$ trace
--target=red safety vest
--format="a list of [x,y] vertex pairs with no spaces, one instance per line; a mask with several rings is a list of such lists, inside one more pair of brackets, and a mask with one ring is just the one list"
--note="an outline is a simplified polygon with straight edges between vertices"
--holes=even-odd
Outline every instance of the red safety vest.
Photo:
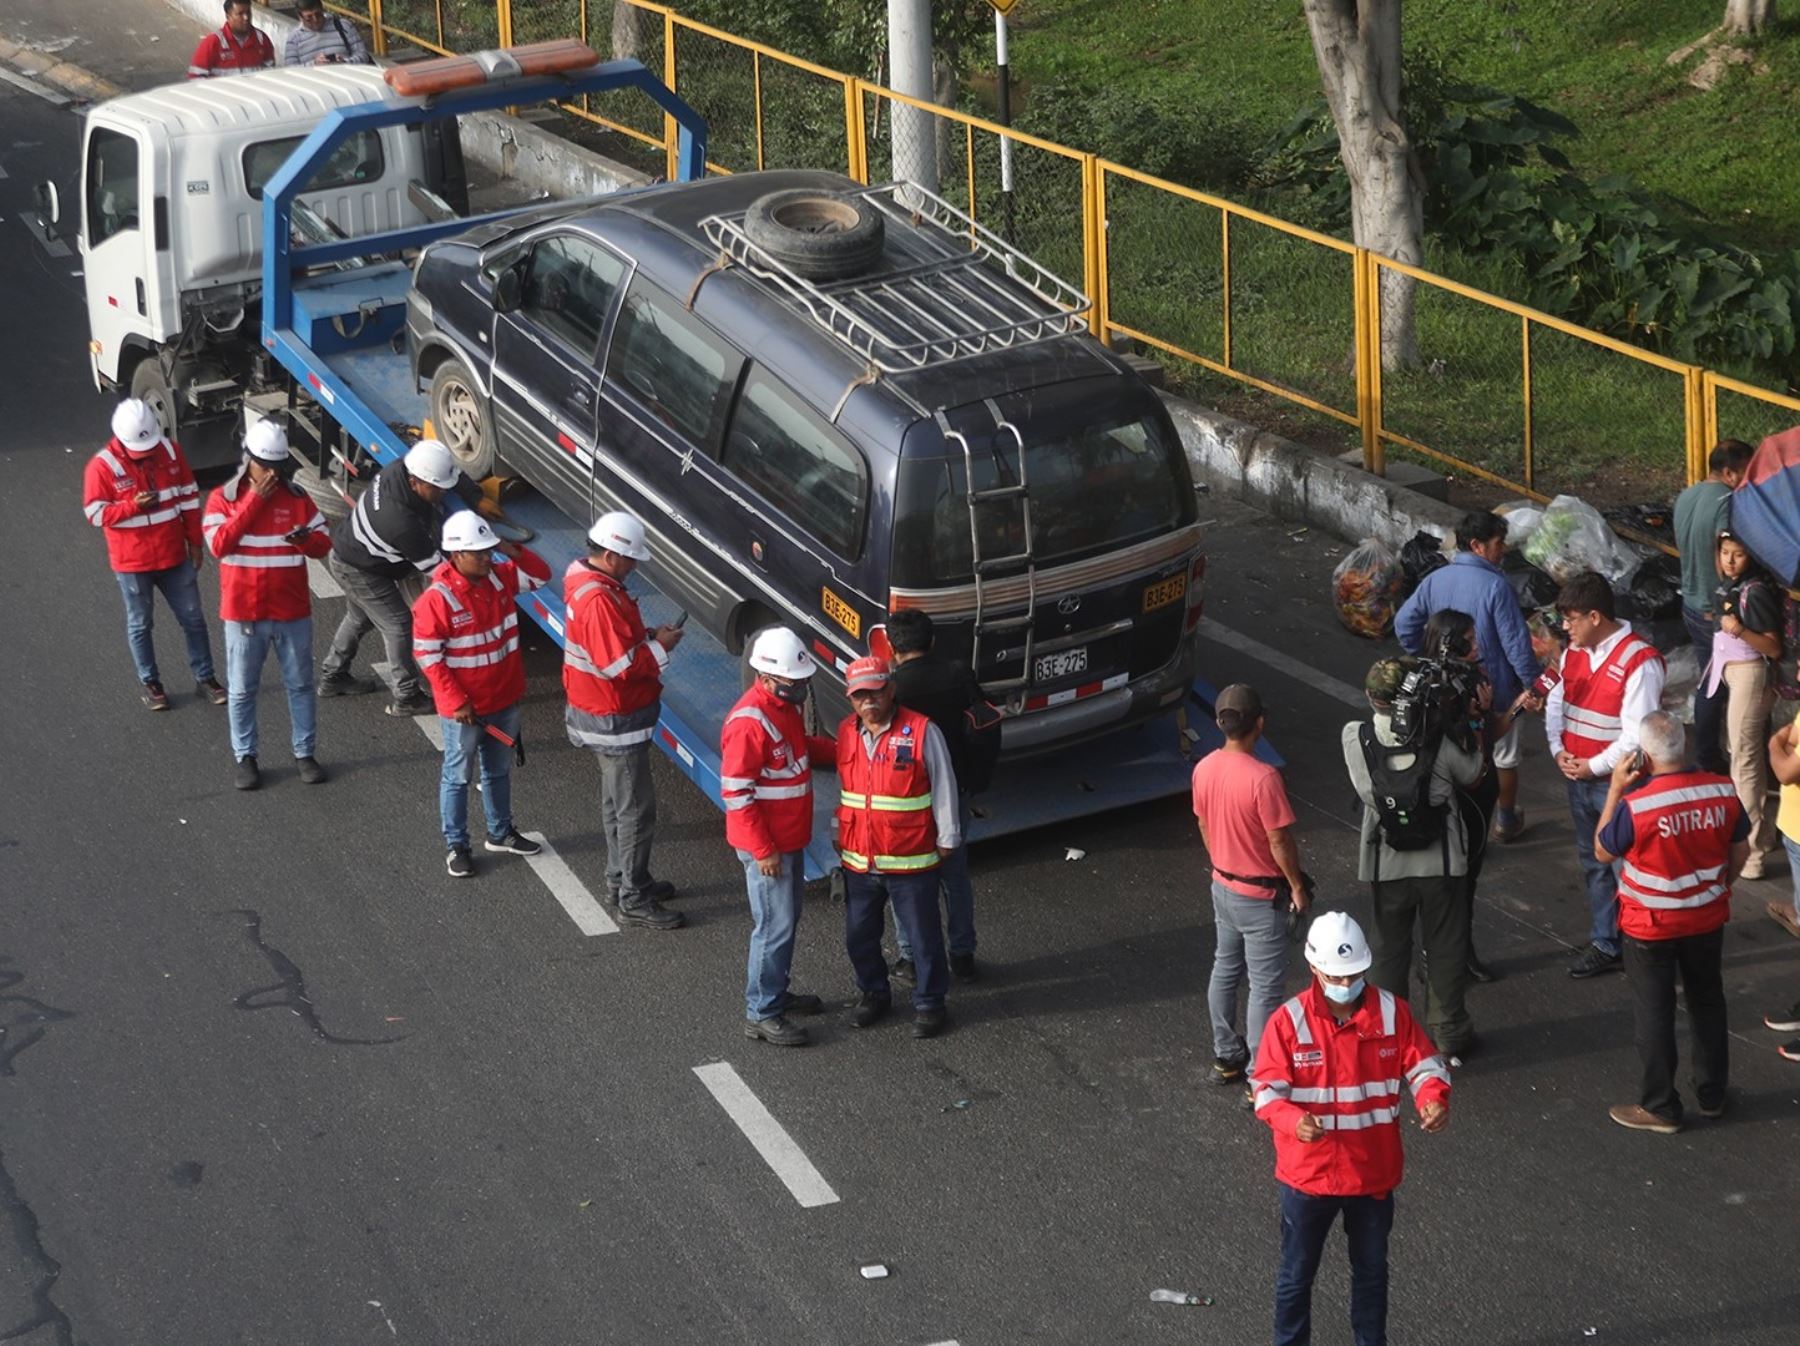
[[[143,456],[131,456],[115,437],[88,462],[84,481],[84,513],[91,524],[104,530],[111,566],[115,572],[138,573],[170,569],[186,561],[188,546],[202,543],[199,490],[179,446],[166,439]],[[141,510],[134,500],[139,491],[149,491],[156,497]]]
[[569,566],[564,577],[564,600],[568,615],[565,627],[563,681],[569,703],[595,717],[627,714],[655,703],[660,695],[660,663],[647,637],[637,603],[618,581],[579,560]]
[[[1340,1026],[1315,983],[1271,1015],[1261,1037],[1251,1077],[1256,1115],[1272,1127],[1277,1180],[1306,1194],[1322,1196],[1384,1196],[1399,1185],[1404,1171],[1400,1120],[1402,1082],[1410,1089],[1416,1107],[1447,1101],[1452,1081],[1444,1062],[1412,1016],[1406,1001],[1369,985],[1355,1012]],[[1326,1133],[1318,1141],[1302,1142],[1293,1134],[1303,1114],[1314,1116]]]
[[893,722],[878,740],[872,755],[864,747],[860,720],[853,714],[844,719],[837,737],[837,758],[841,791],[837,813],[838,843],[844,868],[857,872],[910,872],[932,869],[940,863],[932,804],[932,787],[924,757],[925,736],[931,721],[919,712],[896,706]]
[[497,558],[487,579],[470,582],[447,560],[440,565],[412,610],[414,657],[433,692],[437,712],[446,718],[470,702],[476,715],[486,715],[516,704],[524,695],[526,684],[522,658],[519,652],[517,594],[540,587],[550,576],[549,566],[531,550],[521,547],[517,563]]
[[1620,930],[1633,938],[1648,941],[1708,933],[1729,921],[1730,883],[1729,860],[1732,838],[1743,810],[1732,782],[1726,777],[1696,770],[1657,775],[1620,801],[1631,813],[1634,841],[1621,866],[1618,885]]
[[[257,494],[250,486],[246,469],[209,495],[201,526],[209,549],[220,562],[221,619],[228,622],[293,621],[310,616],[311,607],[306,558],[323,558],[331,549],[331,533],[315,504],[298,485],[279,484],[267,499]],[[295,530],[306,530],[298,545],[286,540]]]
[[1562,666],[1564,701],[1563,749],[1584,761],[1603,754],[1621,735],[1623,702],[1627,680],[1641,667],[1652,662],[1662,664],[1661,656],[1652,646],[1632,632],[1619,641],[1598,668],[1593,666],[1591,652],[1571,647],[1564,655]]
[[276,65],[275,54],[271,41],[261,29],[254,27],[241,42],[227,24],[201,38],[191,59],[187,74],[189,78],[208,78],[217,76],[246,74]]
[[759,859],[803,850],[811,840],[813,818],[812,755],[831,753],[834,745],[826,738],[806,735],[800,707],[767,693],[759,683],[748,689],[729,712],[721,734],[721,801],[724,807],[727,843]]

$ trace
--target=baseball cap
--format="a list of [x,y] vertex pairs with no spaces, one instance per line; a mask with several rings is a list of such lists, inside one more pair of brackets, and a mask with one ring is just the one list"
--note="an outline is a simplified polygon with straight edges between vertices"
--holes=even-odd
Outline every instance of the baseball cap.
[[886,660],[875,656],[865,656],[851,663],[846,672],[846,690],[850,692],[877,689],[887,686],[891,679],[890,667]]
[[1262,717],[1265,708],[1258,692],[1248,684],[1238,683],[1226,687],[1218,694],[1214,706],[1215,716],[1227,711],[1233,711],[1252,718]]

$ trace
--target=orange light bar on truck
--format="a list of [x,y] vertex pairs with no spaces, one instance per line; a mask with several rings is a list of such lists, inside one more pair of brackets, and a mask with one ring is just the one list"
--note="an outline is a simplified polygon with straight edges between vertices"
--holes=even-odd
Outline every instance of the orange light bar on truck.
[[384,73],[385,82],[401,96],[424,96],[521,77],[558,74],[592,67],[600,62],[600,56],[588,45],[574,39],[558,39],[390,67]]

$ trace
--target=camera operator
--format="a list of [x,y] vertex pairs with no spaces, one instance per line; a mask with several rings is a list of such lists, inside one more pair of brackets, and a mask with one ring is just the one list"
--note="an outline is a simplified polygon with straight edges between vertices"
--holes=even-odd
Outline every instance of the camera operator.
[[1488,711],[1492,695],[1463,661],[1429,658],[1376,661],[1364,681],[1373,719],[1346,724],[1341,742],[1351,781],[1364,806],[1358,878],[1371,884],[1373,906],[1371,983],[1403,997],[1408,991],[1415,923],[1426,964],[1427,991],[1426,1029],[1444,1054],[1467,1055],[1475,1046],[1474,1028],[1464,1001],[1469,979],[1469,910],[1466,893],[1468,839],[1455,791],[1474,788],[1484,771],[1480,732],[1471,728],[1469,715]]
[[327,13],[323,0],[298,0],[297,16],[300,24],[290,35],[284,49],[283,64],[289,66],[335,64],[369,64],[371,57],[361,35],[352,24],[347,24],[340,15]]

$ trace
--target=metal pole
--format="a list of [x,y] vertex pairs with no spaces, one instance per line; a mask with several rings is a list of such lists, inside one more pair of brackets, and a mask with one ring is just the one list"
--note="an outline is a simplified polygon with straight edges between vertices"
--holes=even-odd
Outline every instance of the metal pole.
[[[996,8],[994,16],[997,83],[997,120],[1003,126],[1011,126],[1011,107],[1008,56],[1008,28],[1005,14]],[[1002,227],[1004,236],[1010,244],[1015,241],[1013,183],[1013,148],[1011,139],[1003,134],[1000,138],[1000,167],[1002,202]],[[971,214],[975,204],[971,201]]]
[[[929,104],[933,96],[931,0],[888,0],[890,70],[893,90]],[[924,110],[896,101],[891,109],[890,128],[892,173],[896,180],[913,182],[935,193],[938,187],[935,129],[936,118]]]

